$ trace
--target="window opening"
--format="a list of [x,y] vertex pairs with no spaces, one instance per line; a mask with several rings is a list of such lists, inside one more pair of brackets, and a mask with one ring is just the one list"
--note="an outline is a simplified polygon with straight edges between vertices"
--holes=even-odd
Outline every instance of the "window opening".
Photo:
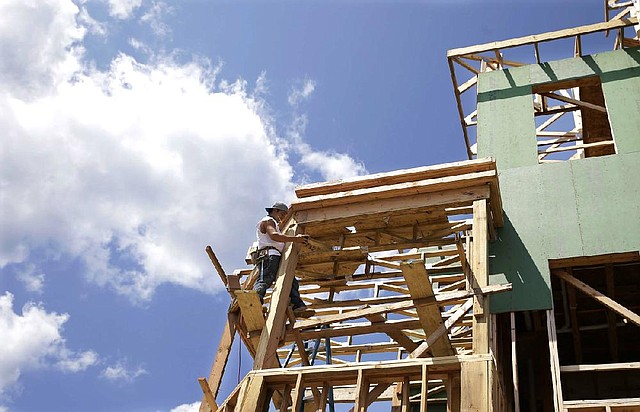
[[584,78],[545,84],[534,87],[533,92],[534,111],[539,163],[545,163],[562,161],[615,154],[615,145],[609,121],[604,97],[599,77],[593,76]]

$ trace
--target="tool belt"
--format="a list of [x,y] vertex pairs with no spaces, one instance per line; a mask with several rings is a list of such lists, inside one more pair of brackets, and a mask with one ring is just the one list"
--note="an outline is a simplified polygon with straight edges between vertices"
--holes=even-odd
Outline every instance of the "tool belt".
[[272,246],[267,246],[260,249],[258,249],[254,252],[252,254],[252,259],[257,263],[268,256],[271,255],[270,250],[275,250],[280,256],[281,252],[278,249]]

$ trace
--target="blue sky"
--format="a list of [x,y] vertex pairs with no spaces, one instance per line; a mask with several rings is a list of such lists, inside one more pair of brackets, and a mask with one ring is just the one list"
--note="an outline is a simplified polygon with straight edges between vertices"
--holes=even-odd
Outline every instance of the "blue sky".
[[[297,184],[466,159],[446,58],[447,49],[599,22],[604,18],[601,0],[532,1],[357,0],[295,1],[3,0],[0,7],[0,411],[139,411],[186,412],[195,410],[202,394],[195,378],[208,375],[229,300],[203,249],[210,243],[227,271],[242,267],[244,253],[252,240],[254,223],[274,200],[290,200]],[[234,349],[222,393],[230,392],[238,366],[238,353]],[[251,366],[245,354],[241,371]]]

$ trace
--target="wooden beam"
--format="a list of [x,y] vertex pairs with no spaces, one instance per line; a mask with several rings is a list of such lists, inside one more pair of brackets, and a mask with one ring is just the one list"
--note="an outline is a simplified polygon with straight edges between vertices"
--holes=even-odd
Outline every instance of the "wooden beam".
[[589,25],[532,35],[501,41],[493,42],[462,48],[452,49],[447,52],[447,57],[461,56],[480,53],[492,50],[514,47],[531,44],[536,44],[542,42],[571,37],[579,34],[583,35],[596,32],[621,28],[631,26],[639,23],[637,17],[624,19]]
[[456,301],[477,295],[482,295],[507,291],[512,289],[512,284],[505,284],[503,285],[491,285],[476,289],[472,291],[461,291],[447,292],[428,298],[424,298],[384,305],[377,305],[374,307],[367,307],[339,314],[331,315],[316,319],[310,319],[297,322],[293,329],[305,329],[320,326],[326,324],[365,317],[374,314],[382,314],[388,312],[397,312],[403,310],[410,309],[418,306],[439,304],[444,305]]
[[[386,332],[388,336],[409,352],[415,350],[418,346],[418,344],[404,334],[401,330],[395,329],[391,329]],[[371,315],[367,317],[372,323],[380,322],[385,323],[386,319],[383,315],[379,314],[375,315]]]
[[[199,409],[200,412],[209,412],[208,406],[214,411],[218,408],[210,405],[215,404],[215,400],[218,394],[224,372],[232,347],[235,335],[235,330],[238,318],[238,313],[228,313],[227,318],[218,347],[208,380],[208,385],[209,391],[212,395],[214,403],[210,402],[206,397],[206,391]],[[201,385],[203,384],[199,381]]]
[[227,278],[227,277],[223,268],[212,249],[211,246],[208,245],[205,250],[209,257],[217,272],[221,279],[221,280],[226,287],[228,283]]
[[404,196],[395,198],[373,199],[348,205],[322,206],[316,209],[306,210],[296,212],[296,219],[301,225],[320,222],[327,224],[344,222],[346,226],[351,225],[354,218],[363,219],[379,216],[383,218],[394,212],[415,210],[417,212],[439,206],[446,207],[453,207],[471,204],[475,200],[490,197],[490,187],[482,184],[475,186],[459,189],[445,190],[432,193],[424,193]]
[[556,94],[551,92],[544,93],[540,93],[544,96],[557,100],[573,104],[579,107],[598,111],[603,113],[607,113],[606,108],[598,105],[587,102],[582,101],[565,96]]
[[410,353],[409,358],[415,358],[424,357],[427,353],[427,351],[433,343],[438,341],[441,337],[446,336],[448,341],[448,331],[473,307],[473,299],[468,299],[458,310],[441,325],[429,335],[425,342],[421,343],[417,349]]
[[551,270],[556,269],[583,266],[591,266],[621,263],[627,263],[640,262],[640,253],[636,251],[637,252],[630,252],[616,253],[604,255],[576,257],[549,260],[549,266]]
[[264,408],[264,404],[266,400],[266,389],[264,383],[264,377],[260,375],[251,375],[243,384],[239,392],[237,404],[234,410],[245,412],[262,412]]
[[373,174],[328,182],[314,183],[298,187],[294,190],[298,198],[303,198],[340,192],[346,192],[358,189],[364,189],[387,185],[438,178],[448,176],[461,175],[476,172],[495,170],[495,160],[491,158],[482,158],[480,159],[448,163],[444,163],[435,165],[394,171],[390,172]]
[[[209,410],[215,411],[219,408],[212,393],[208,383],[207,382],[206,378],[198,378],[198,381],[204,394],[204,398]],[[202,404],[200,408],[202,410]]]
[[411,182],[407,182],[361,189],[355,189],[348,192],[341,192],[307,197],[299,200],[292,203],[291,207],[294,211],[299,212],[305,210],[340,205],[350,205],[354,203],[375,200],[394,198],[416,194],[431,193],[448,190],[466,188],[486,184],[497,178],[497,172],[494,170],[490,170],[459,175],[442,177]]
[[[357,324],[346,326],[335,326],[329,329],[321,329],[305,330],[301,331],[301,337],[305,340],[316,339],[326,337],[353,336],[375,333],[384,333],[388,335],[404,329],[415,329],[421,326],[418,319],[403,319],[401,320],[394,320],[377,323],[372,323],[362,322]],[[293,340],[293,332],[287,332],[285,339],[288,343]]]
[[569,274],[566,270],[560,269],[561,270],[552,271],[552,273],[569,283],[584,293],[602,304],[609,309],[615,312],[637,325],[640,326],[640,316],[617,302]]
[[[430,280],[424,265],[425,261],[420,260],[407,263],[403,263],[401,269],[410,291],[413,299],[433,298],[434,294]],[[430,334],[445,327],[441,316],[440,309],[437,305],[432,305],[428,306],[415,307],[425,333]],[[454,351],[445,332],[441,339],[434,340],[429,347],[434,356],[446,356],[454,354]]]
[[566,365],[560,367],[560,371],[564,373],[581,372],[609,371],[634,370],[640,369],[640,362],[625,362],[621,363],[592,364],[576,365]]

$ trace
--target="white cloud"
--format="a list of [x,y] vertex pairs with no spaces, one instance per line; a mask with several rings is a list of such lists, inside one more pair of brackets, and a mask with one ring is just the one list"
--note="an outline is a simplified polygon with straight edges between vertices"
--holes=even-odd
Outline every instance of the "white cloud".
[[[138,301],[149,300],[157,286],[167,282],[211,292],[219,286],[203,248],[211,243],[222,260],[241,261],[264,205],[292,196],[292,169],[286,159],[286,149],[273,134],[273,126],[260,115],[264,103],[247,94],[247,81],[239,80],[233,83],[216,80],[217,68],[202,60],[179,65],[169,57],[155,56],[146,65],[124,54],[117,56],[105,72],[90,68],[69,45],[78,39],[67,33],[82,33],[72,18],[65,24],[50,25],[59,50],[36,42],[33,47],[45,50],[39,61],[37,50],[33,51],[33,66],[44,68],[51,62],[73,62],[74,72],[48,73],[54,86],[26,98],[19,92],[23,85],[40,84],[41,72],[19,74],[28,64],[2,67],[4,76],[0,76],[0,128],[3,132],[3,144],[0,150],[0,225],[4,228],[0,246],[0,268],[10,263],[28,267],[32,255],[77,258],[86,263],[86,278]],[[25,9],[13,15],[16,26],[28,33],[35,8],[23,8],[20,0],[12,0],[10,9]],[[51,15],[69,13],[71,1],[50,2]],[[265,80],[261,77],[257,89],[262,89]],[[17,38],[29,37],[18,32]]]
[[199,401],[189,404],[183,404],[176,407],[170,410],[172,411],[169,412],[198,412],[200,407],[201,401]]
[[54,90],[57,85],[68,80],[71,73],[77,69],[77,59],[82,49],[73,45],[84,36],[85,29],[76,23],[75,17],[79,12],[78,7],[70,1],[54,0],[5,0],[0,3],[0,81],[4,92],[8,91],[18,98],[30,98]]
[[[142,63],[125,54],[118,55],[104,71],[84,61],[81,42],[86,29],[77,22],[87,21],[86,10],[80,10],[69,0],[47,0],[43,2],[10,0],[0,4],[0,128],[3,132],[3,144],[0,148],[0,225],[4,230],[0,243],[0,269],[11,262],[27,274],[34,255],[78,259],[84,262],[86,280],[106,286],[138,303],[148,301],[158,286],[168,282],[213,293],[220,285],[203,250],[210,243],[223,262],[241,262],[264,206],[280,199],[290,200],[293,194],[293,170],[287,158],[290,153],[300,154],[300,165],[320,172],[325,179],[342,178],[364,173],[364,166],[345,154],[314,151],[303,139],[307,116],[298,114],[286,140],[277,137],[261,95],[267,91],[265,73],[260,74],[252,94],[248,93],[248,82],[242,79],[231,82],[216,78],[220,70],[203,59],[184,64],[146,49],[151,63]],[[291,97],[297,106],[310,96],[316,83],[306,78]],[[123,16],[140,6],[140,2],[110,2],[113,11]],[[13,51],[15,44],[30,51],[24,56]],[[38,276],[34,277],[32,287],[38,289]]]
[[16,278],[23,283],[27,291],[37,293],[42,293],[44,286],[45,274],[40,271],[34,264],[27,264],[21,269],[17,271]]
[[149,373],[143,368],[139,366],[135,367],[128,367],[125,361],[118,361],[115,365],[109,366],[102,371],[101,376],[106,379],[113,382],[131,383],[132,382],[139,377]]
[[151,6],[143,15],[140,19],[140,22],[148,24],[155,35],[161,37],[165,37],[171,34],[171,28],[162,20],[168,15],[172,14],[173,10],[167,3],[160,1],[154,1]]
[[355,176],[363,175],[367,173],[363,163],[358,162],[346,154],[334,153],[329,152],[303,151],[300,163],[309,168],[320,172],[324,179],[329,180],[337,180]]
[[357,161],[347,154],[324,151],[315,151],[311,146],[304,142],[303,137],[306,131],[308,120],[307,114],[299,113],[301,104],[308,99],[315,90],[316,83],[311,79],[307,78],[294,87],[291,91],[288,97],[288,101],[294,111],[294,115],[287,131],[292,147],[300,156],[300,164],[310,170],[316,171],[326,180],[336,180],[366,174],[367,171],[363,163]]
[[55,363],[55,366],[59,369],[65,372],[69,372],[73,373],[83,371],[90,367],[99,363],[99,358],[97,353],[93,351],[87,351],[76,354],[66,349],[60,350],[60,360]]
[[306,78],[301,81],[299,87],[293,87],[288,96],[288,101],[290,105],[295,106],[308,99],[315,90],[316,83],[313,79]]
[[142,0],[107,0],[109,8],[109,14],[113,17],[124,20],[128,19],[132,16],[134,11],[142,5]]
[[31,303],[23,306],[21,316],[13,311],[13,294],[6,292],[0,298],[0,364],[0,395],[5,394],[7,390],[17,383],[23,371],[27,369],[34,369],[53,366],[68,372],[79,372],[97,363],[97,355],[93,352],[76,353],[67,349],[61,333],[63,324],[69,319],[69,315],[65,314],[50,313],[38,305]]

